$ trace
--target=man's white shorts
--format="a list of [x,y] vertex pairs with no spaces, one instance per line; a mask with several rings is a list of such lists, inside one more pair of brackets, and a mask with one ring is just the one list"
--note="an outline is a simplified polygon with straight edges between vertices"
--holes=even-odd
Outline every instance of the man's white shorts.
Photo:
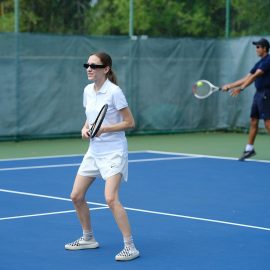
[[119,173],[122,174],[122,180],[127,181],[128,175],[128,154],[126,153],[119,152],[115,153],[111,153],[100,157],[94,156],[88,151],[85,155],[81,164],[78,170],[78,174],[84,176],[97,177],[101,177],[105,180],[110,177]]

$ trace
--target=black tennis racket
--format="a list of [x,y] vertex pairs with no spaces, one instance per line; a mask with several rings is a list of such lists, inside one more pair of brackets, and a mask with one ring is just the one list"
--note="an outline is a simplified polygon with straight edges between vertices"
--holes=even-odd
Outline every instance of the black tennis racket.
[[208,81],[206,80],[199,80],[193,85],[192,90],[195,97],[199,99],[204,99],[208,97],[214,93],[215,92],[223,90],[221,89],[223,88],[214,85]]
[[88,133],[91,138],[94,138],[98,132],[101,126],[106,114],[108,108],[108,104],[105,104],[101,109],[99,113],[91,127]]

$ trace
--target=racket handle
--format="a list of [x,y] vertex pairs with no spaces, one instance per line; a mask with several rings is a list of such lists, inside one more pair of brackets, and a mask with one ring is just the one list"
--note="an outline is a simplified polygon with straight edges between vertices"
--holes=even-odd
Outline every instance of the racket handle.
[[89,137],[91,137],[93,128],[93,124],[92,123],[87,133]]

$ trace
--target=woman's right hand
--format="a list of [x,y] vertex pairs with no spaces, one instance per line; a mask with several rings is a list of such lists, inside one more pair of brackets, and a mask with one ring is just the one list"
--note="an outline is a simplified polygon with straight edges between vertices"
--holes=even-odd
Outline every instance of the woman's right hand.
[[89,134],[89,128],[88,128],[84,126],[81,131],[82,139],[88,139],[90,137]]

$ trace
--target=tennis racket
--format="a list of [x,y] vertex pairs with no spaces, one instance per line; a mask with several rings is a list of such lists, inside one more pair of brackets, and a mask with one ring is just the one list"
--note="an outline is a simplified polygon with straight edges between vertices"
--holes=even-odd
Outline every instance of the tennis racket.
[[97,116],[88,133],[91,138],[94,138],[98,132],[101,126],[106,114],[108,108],[108,104],[105,104],[101,109]]
[[195,97],[199,99],[204,99],[208,97],[215,92],[220,91],[223,89],[214,85],[208,81],[206,80],[199,80],[193,85],[192,90]]

